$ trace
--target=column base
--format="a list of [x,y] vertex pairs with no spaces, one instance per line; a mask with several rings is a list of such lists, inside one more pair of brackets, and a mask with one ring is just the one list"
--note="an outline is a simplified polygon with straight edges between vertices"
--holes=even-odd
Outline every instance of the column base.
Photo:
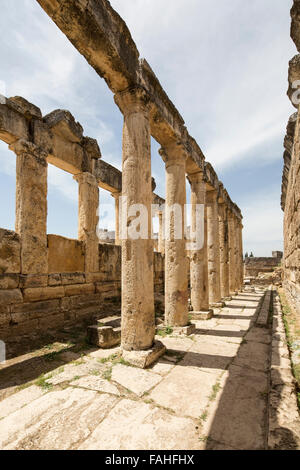
[[122,356],[124,360],[134,366],[139,368],[144,369],[148,367],[156,361],[166,352],[166,348],[160,341],[156,341],[150,349],[146,350],[127,351],[125,350],[122,351]]
[[208,320],[212,318],[213,316],[213,309],[208,309],[210,310],[196,311],[192,311],[189,315],[192,321],[193,320],[197,321],[198,320]]
[[225,307],[225,302],[221,301],[219,302],[217,302],[210,304],[211,309],[212,308],[221,308]]
[[222,299],[225,301],[223,302],[230,301],[232,300],[232,296],[228,296]]

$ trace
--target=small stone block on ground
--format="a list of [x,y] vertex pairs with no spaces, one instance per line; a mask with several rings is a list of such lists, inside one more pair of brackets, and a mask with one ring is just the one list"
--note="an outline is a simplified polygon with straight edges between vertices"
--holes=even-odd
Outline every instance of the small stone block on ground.
[[94,325],[88,327],[87,331],[87,335],[88,343],[99,347],[105,349],[111,348],[120,344],[121,338],[121,327],[114,328],[111,326],[102,326]]
[[143,369],[148,367],[161,357],[166,352],[166,348],[160,341],[156,341],[153,346],[153,347],[147,350],[133,351],[129,351],[123,350],[123,359],[129,363],[135,366]]
[[178,335],[184,335],[188,336],[194,333],[196,329],[196,326],[193,324],[191,324],[186,326],[180,327],[172,327],[173,333],[171,334]]
[[190,312],[189,316],[191,320],[197,321],[198,320],[208,320],[212,318],[214,313],[212,309],[211,309],[207,311],[196,311]]

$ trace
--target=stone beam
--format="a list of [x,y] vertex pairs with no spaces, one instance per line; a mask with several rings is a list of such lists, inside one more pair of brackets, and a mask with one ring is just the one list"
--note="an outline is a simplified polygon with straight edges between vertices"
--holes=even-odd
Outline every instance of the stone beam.
[[100,187],[111,192],[117,192],[122,193],[122,172],[116,168],[102,160],[98,160],[96,164],[95,171],[95,175],[97,180]]
[[[9,145],[20,140],[30,141],[47,153],[47,161],[57,167],[74,175],[86,172],[94,174],[100,187],[113,193],[122,192],[122,172],[111,165],[101,160],[101,152],[96,139],[84,136],[81,124],[77,122],[69,111],[63,110],[56,110],[43,117],[40,109],[21,97],[6,98],[6,104],[0,104],[0,139]],[[153,194],[153,204],[163,205],[165,201],[157,195]],[[152,191],[156,189],[156,182],[152,177]]]
[[291,10],[291,16],[292,20],[291,25],[291,37],[293,40],[299,52],[300,52],[300,0],[294,0],[294,2],[293,6]]
[[111,90],[116,93],[136,84],[138,80],[139,68],[139,53],[128,29],[126,24],[106,0],[37,0],[40,5],[87,61],[106,82]]
[[0,104],[0,139],[9,145],[21,139],[28,141],[29,139],[29,125],[30,119],[27,118],[25,113],[22,109],[18,104],[16,98],[10,98],[6,100],[5,104]]
[[[289,62],[288,77],[288,82],[289,88],[288,86],[287,94],[293,106],[297,109],[298,109],[298,105],[292,99],[292,95],[299,89],[299,85],[295,88],[293,87],[293,83],[300,80],[300,54],[296,54]],[[299,93],[297,93],[295,98],[299,99]]]
[[289,176],[290,167],[293,149],[295,129],[298,113],[295,113],[290,116],[287,126],[286,133],[284,140],[284,146],[285,150],[283,156],[284,162],[282,179],[281,194],[281,207],[284,212],[285,206],[287,189]]
[[[204,163],[204,155],[195,141],[189,134],[184,124],[184,120],[164,90],[155,74],[145,59],[140,59],[138,50],[125,23],[107,0],[37,0],[40,5],[99,75],[105,79],[110,89],[115,93],[127,90],[138,86],[145,90],[150,99],[149,118],[151,134],[163,147],[167,147],[175,141],[181,144],[188,156],[186,163],[187,171],[191,174],[203,169]],[[214,170],[208,171],[213,176]]]

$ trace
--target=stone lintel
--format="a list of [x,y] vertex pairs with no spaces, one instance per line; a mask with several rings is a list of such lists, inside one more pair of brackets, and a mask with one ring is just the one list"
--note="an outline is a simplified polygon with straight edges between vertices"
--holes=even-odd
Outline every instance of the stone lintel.
[[29,120],[34,119],[42,119],[42,114],[40,108],[39,108],[22,97],[18,96],[17,96],[6,99],[6,104],[8,107],[21,114],[27,119]]
[[148,367],[159,359],[166,352],[166,348],[160,341],[156,341],[151,348],[147,350],[127,351],[123,349],[123,353],[122,355],[124,360],[128,362],[134,366],[144,369]]
[[[292,105],[298,110],[298,106],[297,104],[293,102],[292,97],[295,92],[299,89],[299,86],[293,87],[293,83],[300,80],[300,54],[296,54],[289,62],[288,77],[288,82],[289,86],[287,92],[287,94],[290,100]],[[296,97],[298,98],[298,93],[296,93]]]
[[293,5],[291,11],[291,37],[295,44],[299,52],[300,52],[300,4],[299,0],[294,0]]
[[75,120],[73,116],[69,111],[59,109],[55,110],[44,117],[44,120],[52,131],[52,132],[61,136],[67,140],[76,143],[80,143],[83,137],[83,129],[81,125],[77,122]]

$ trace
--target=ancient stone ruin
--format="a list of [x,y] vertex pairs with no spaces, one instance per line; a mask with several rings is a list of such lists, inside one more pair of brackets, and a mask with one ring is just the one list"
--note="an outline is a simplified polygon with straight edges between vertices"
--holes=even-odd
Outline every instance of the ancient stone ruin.
[[[295,81],[300,80],[300,54],[290,61],[288,95],[297,109],[288,122],[285,146],[281,202],[284,213],[284,253],[274,252],[272,258],[243,257],[243,216],[206,158],[146,60],[142,59],[126,25],[107,0],[36,0],[39,4],[111,90],[115,103],[124,119],[121,172],[102,158],[99,141],[85,135],[82,126],[69,111],[58,109],[46,115],[24,97],[0,97],[0,138],[16,156],[16,206],[15,231],[0,229],[0,449],[154,450],[227,450],[300,449],[300,423],[296,397],[300,390],[299,343],[289,335],[288,319],[296,332],[300,308],[300,196],[299,145],[300,119],[295,98]],[[78,185],[78,238],[74,240],[47,233],[47,192],[49,163],[72,175]],[[116,236],[99,228],[99,187],[107,191],[114,197]],[[165,165],[166,195],[156,195],[156,184],[151,172],[151,136],[160,144],[159,154]],[[292,37],[300,53],[300,0],[294,0],[292,11]],[[186,181],[191,188],[190,225],[186,228]],[[280,280],[267,277],[260,284],[256,276],[273,274],[275,270]],[[153,235],[153,218],[157,218],[159,233]]]
[[[300,78],[300,53],[292,58],[289,64],[289,74],[288,72],[289,84],[288,94],[292,104],[298,111],[293,113],[288,121],[286,135],[284,142],[284,165],[282,183],[281,207],[284,212],[284,259],[283,263],[284,279],[284,285],[285,291],[290,301],[296,308],[299,313],[300,306],[300,273],[299,269],[300,263],[300,204],[299,206],[300,198],[299,189],[300,185],[299,136],[300,128],[297,95],[295,85]],[[300,52],[300,1],[295,0],[291,12],[292,21],[291,26],[291,36],[299,52]]]
[[[40,1],[39,3],[105,81],[114,94],[116,103],[124,117],[123,150],[123,174],[101,159],[99,144],[94,139],[84,136],[83,128],[68,111],[56,110],[46,116],[42,116],[41,110],[21,97],[8,98],[0,107],[1,138],[17,156],[16,193],[16,232],[1,230],[0,241],[1,301],[1,338],[6,339],[32,332],[73,324],[83,320],[90,321],[109,315],[110,302],[122,298],[122,348],[127,359],[145,367],[164,351],[160,344],[154,345],[155,325],[154,292],[165,294],[165,325],[186,333],[190,332],[188,299],[191,299],[191,314],[193,318],[212,315],[210,309],[239,290],[243,284],[242,217],[240,210],[232,201],[196,142],[189,134],[179,113],[167,96],[145,59],[141,58],[125,24],[107,1],[77,2],[58,2]],[[158,252],[154,252],[150,220],[147,239],[121,240],[119,222],[119,196],[126,197],[128,205],[143,204],[151,215],[151,204],[185,207],[186,199],[185,178],[190,182],[192,194],[192,225],[196,226],[196,205],[205,205],[205,226],[204,247],[187,252],[185,238],[164,237],[162,222],[158,239]],[[79,204],[78,213],[78,240],[71,240],[46,233],[47,211],[47,168],[48,162],[71,174],[78,183]],[[97,235],[99,187],[109,190],[116,200],[116,245],[100,244]],[[156,183],[151,178],[150,135],[161,144],[161,156],[165,162],[166,176],[166,201],[152,193]],[[164,226],[173,233],[175,220],[171,212],[165,216]]]

